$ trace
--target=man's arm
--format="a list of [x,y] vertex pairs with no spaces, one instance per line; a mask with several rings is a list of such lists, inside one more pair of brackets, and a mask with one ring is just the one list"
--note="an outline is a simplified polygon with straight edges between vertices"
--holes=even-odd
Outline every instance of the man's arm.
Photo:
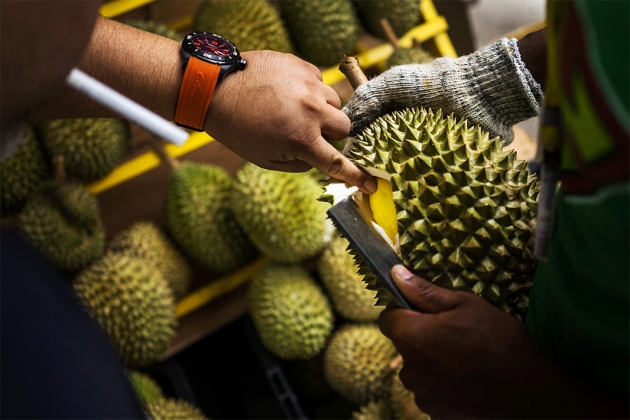
[[[246,159],[264,168],[287,171],[304,171],[314,166],[328,175],[359,187],[365,192],[372,192],[376,189],[373,179],[346,159],[327,141],[346,138],[351,123],[340,109],[340,99],[334,90],[322,82],[321,73],[316,67],[292,55],[268,51],[252,51],[241,54],[249,62],[244,71],[232,73],[217,85],[205,120],[205,130],[219,141]],[[169,120],[173,120],[183,73],[179,43],[111,20],[99,18],[86,51],[79,66],[85,72]],[[115,116],[112,112],[64,86],[48,97],[31,114],[33,118],[99,117]]]

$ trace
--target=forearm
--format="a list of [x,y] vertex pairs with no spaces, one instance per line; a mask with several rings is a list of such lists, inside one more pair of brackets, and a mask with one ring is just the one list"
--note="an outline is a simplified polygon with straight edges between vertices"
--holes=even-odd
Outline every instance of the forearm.
[[[169,120],[173,119],[183,72],[179,53],[181,45],[175,41],[146,32],[121,23],[103,18],[99,18],[91,37],[89,45],[79,65],[80,69],[121,93]],[[42,104],[33,111],[31,116],[35,119],[85,117],[114,117],[119,116],[70,88],[64,87],[45,98]]]
[[546,48],[547,44],[546,37],[546,27],[537,31],[531,33],[520,39],[517,43],[522,60],[534,78],[539,84],[544,85],[546,74]]

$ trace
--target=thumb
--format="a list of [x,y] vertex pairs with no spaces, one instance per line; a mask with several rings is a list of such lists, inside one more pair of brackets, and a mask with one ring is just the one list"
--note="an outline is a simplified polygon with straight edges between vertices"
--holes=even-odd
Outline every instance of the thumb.
[[302,160],[324,172],[326,175],[344,182],[350,185],[356,186],[364,193],[370,194],[376,192],[376,183],[372,176],[355,165],[322,137],[319,140]]
[[392,277],[396,285],[404,296],[408,299],[411,304],[421,312],[430,313],[437,313],[451,310],[463,303],[462,292],[454,291],[438,286],[410,272],[407,268],[399,264],[393,267],[391,271]]

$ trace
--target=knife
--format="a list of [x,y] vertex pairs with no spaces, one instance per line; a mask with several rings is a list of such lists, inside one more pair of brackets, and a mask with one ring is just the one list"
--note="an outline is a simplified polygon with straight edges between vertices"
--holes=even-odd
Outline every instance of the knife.
[[351,247],[372,270],[400,307],[406,309],[414,309],[398,289],[391,276],[391,270],[394,265],[403,263],[391,247],[372,226],[371,222],[365,219],[356,201],[350,195],[330,208],[327,213],[337,228],[350,243]]

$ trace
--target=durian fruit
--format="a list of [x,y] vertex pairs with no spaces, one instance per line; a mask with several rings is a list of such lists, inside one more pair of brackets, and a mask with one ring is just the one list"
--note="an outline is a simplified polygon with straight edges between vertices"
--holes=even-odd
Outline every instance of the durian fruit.
[[420,23],[420,0],[353,0],[353,3],[356,8],[358,17],[365,28],[369,33],[381,38],[386,39],[386,35],[380,23],[381,19],[386,18],[390,23],[397,37],[401,37],[414,27]]
[[109,243],[108,249],[113,252],[126,252],[130,255],[147,260],[153,266],[160,271],[172,290],[176,301],[183,297],[188,291],[192,276],[191,269],[187,261],[162,230],[155,223],[148,221],[138,221],[125,230],[117,234]]
[[50,175],[50,169],[45,156],[36,138],[36,134],[31,125],[25,125],[23,137],[8,156],[4,157],[0,162],[0,191],[1,207],[3,212],[11,212],[18,211],[24,204],[29,196],[33,194],[44,182]]
[[145,260],[121,252],[106,254],[78,275],[73,284],[74,290],[92,315],[105,331],[126,365],[133,369],[146,366],[156,361],[167,349],[170,340],[173,336],[176,325],[175,307],[172,293],[159,270]]
[[126,24],[134,27],[138,29],[158,35],[180,42],[182,41],[183,37],[179,35],[176,31],[170,28],[165,24],[148,20],[130,19],[122,22]]
[[266,0],[203,0],[194,14],[193,25],[194,30],[203,31],[219,34],[236,45],[239,51],[268,50],[289,53],[294,52],[287,30],[277,10]]
[[143,405],[146,405],[164,396],[162,389],[152,377],[139,371],[132,371],[130,374],[130,378],[133,386],[139,398]]
[[283,264],[294,264],[317,255],[322,251],[330,237],[333,227],[326,215],[326,211],[329,206],[317,200],[321,193],[321,185],[307,173],[289,173],[263,169],[251,163],[245,163],[238,173],[232,196],[232,207],[238,221],[258,249],[272,260]]
[[68,183],[58,187],[50,185],[45,186],[41,191],[30,198],[18,216],[18,228],[30,244],[55,266],[63,270],[74,272],[81,270],[101,255],[104,247],[105,235],[99,215],[99,207],[96,198],[81,185]]
[[327,379],[332,388],[343,397],[356,404],[364,404],[371,400],[377,400],[389,397],[391,377],[395,372],[395,368],[390,365],[397,355],[396,350],[390,340],[381,333],[375,324],[345,324],[334,333],[324,354],[324,372]]
[[409,48],[398,47],[394,51],[388,58],[385,63],[384,69],[386,70],[398,65],[413,64],[423,64],[431,62],[435,59],[429,52],[421,48],[415,47]]
[[174,420],[178,419],[185,420],[203,420],[207,419],[201,411],[190,403],[182,399],[164,398],[160,398],[148,404],[147,407],[151,418],[155,420]]
[[333,329],[334,317],[328,299],[308,271],[300,266],[286,266],[268,263],[257,272],[252,279],[248,293],[249,310],[255,327],[263,344],[271,353],[284,360],[305,360],[315,357],[324,349]]
[[[500,138],[491,138],[478,127],[468,125],[467,121],[420,108],[392,112],[378,119],[361,133],[347,153],[350,160],[385,178],[379,179],[379,191],[368,200],[355,193],[355,199],[363,202],[378,221],[379,216],[395,226],[394,232],[387,235],[406,266],[417,274],[444,287],[472,292],[518,317],[526,311],[536,262],[533,253],[534,234],[539,183],[534,175],[528,172],[526,162],[517,160],[514,151],[503,152]],[[373,274],[368,274],[365,279],[369,288],[378,290],[378,304],[390,304],[392,299]],[[378,199],[380,184],[384,192]]]
[[315,1],[283,1],[279,2],[282,17],[285,22],[298,51],[303,58],[316,65],[323,66],[331,66],[339,63],[345,55],[350,55],[354,53],[359,31],[358,22],[352,5],[351,0],[319,0]]
[[347,251],[349,244],[347,240],[338,234],[331,241],[318,260],[317,269],[320,278],[330,298],[337,313],[345,319],[353,321],[375,321],[384,307],[375,306],[374,296],[376,292],[366,289],[361,281],[363,276],[358,274],[358,267],[355,263],[353,256]]
[[352,420],[378,420],[391,419],[392,417],[391,410],[388,403],[386,399],[382,399],[377,401],[372,400],[367,403],[363,405],[357,410],[352,412]]
[[256,249],[236,220],[231,203],[231,192],[234,187],[234,181],[226,171],[215,165],[188,162],[184,162],[172,172],[169,182],[166,206],[166,217],[168,229],[175,241],[185,253],[201,264],[217,273],[225,273],[247,264],[257,255]]
[[416,405],[414,395],[413,393],[405,388],[399,377],[399,372],[392,376],[391,395],[391,408],[396,419],[405,420],[430,420],[431,417],[426,413],[425,413]]
[[49,154],[54,157],[63,156],[64,169],[69,176],[74,177],[83,182],[92,182],[109,174],[120,161],[123,155],[127,151],[130,141],[130,133],[128,121],[122,119],[108,118],[76,118],[72,119],[58,119],[42,121],[37,124],[44,144]]

